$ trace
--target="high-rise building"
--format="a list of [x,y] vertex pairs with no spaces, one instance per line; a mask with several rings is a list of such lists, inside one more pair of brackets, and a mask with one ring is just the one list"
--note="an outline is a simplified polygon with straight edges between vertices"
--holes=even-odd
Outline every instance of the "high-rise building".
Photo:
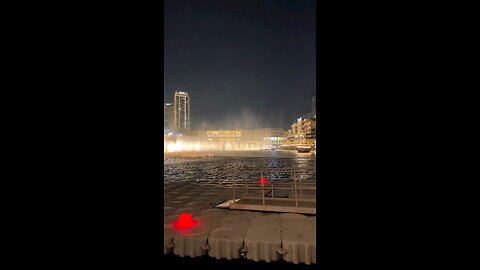
[[167,132],[173,132],[174,128],[174,119],[175,121],[174,112],[174,107],[173,103],[165,103],[164,106],[164,131]]
[[186,129],[190,129],[190,100],[189,96],[187,92],[175,91],[174,102],[174,120],[175,124],[174,126],[176,130]]

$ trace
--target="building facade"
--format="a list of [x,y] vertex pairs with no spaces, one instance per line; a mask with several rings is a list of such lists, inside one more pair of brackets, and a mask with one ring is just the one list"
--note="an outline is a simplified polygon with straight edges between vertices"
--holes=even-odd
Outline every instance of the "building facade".
[[173,103],[164,103],[164,131],[165,133],[169,133],[173,132],[175,124],[174,122],[175,120],[174,111],[174,107]]
[[299,145],[316,146],[316,116],[309,118],[300,118],[295,122],[291,126],[291,127],[285,135],[286,139],[286,144],[291,145]]
[[174,102],[174,126],[175,130],[190,129],[190,100],[189,96],[187,92],[175,91]]
[[264,129],[244,130],[246,129],[218,130],[207,130],[205,136],[209,149],[233,151],[244,150],[263,150],[279,148],[283,143],[283,135],[284,131],[282,129],[268,128],[262,128]]

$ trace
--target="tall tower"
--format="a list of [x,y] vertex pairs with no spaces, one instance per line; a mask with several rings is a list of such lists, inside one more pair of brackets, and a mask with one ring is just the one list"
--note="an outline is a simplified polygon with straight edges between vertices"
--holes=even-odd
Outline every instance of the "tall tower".
[[176,130],[183,129],[190,129],[190,100],[189,96],[187,92],[175,91],[174,102],[174,118],[175,124],[174,126]]
[[174,104],[172,103],[164,103],[164,131],[169,132],[173,132],[174,128]]

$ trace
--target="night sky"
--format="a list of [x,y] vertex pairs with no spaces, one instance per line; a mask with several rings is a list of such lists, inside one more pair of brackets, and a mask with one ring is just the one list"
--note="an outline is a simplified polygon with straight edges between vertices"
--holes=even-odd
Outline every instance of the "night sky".
[[316,20],[314,0],[180,0],[166,0],[164,6],[164,73],[164,102],[173,102],[174,90],[187,91],[191,98],[191,120],[192,128],[233,128],[278,127],[286,129],[300,116],[310,111],[312,97],[316,92]]

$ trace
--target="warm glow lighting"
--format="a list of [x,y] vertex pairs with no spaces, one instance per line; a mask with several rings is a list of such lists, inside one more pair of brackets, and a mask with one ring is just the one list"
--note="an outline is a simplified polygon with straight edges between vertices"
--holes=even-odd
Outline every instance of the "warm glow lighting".
[[192,228],[198,224],[198,221],[192,219],[192,214],[190,213],[181,213],[179,217],[173,224],[176,229],[181,230]]
[[263,177],[262,177],[256,182],[261,186],[263,182],[264,185],[269,183],[270,181]]
[[180,134],[164,133],[164,152],[167,157],[169,153],[182,153],[191,154],[192,152],[227,151],[241,151],[262,150],[269,149],[273,146],[280,143],[283,138],[271,136],[258,138],[249,139],[248,137],[245,139],[239,137],[235,138],[233,131],[229,131],[229,136],[226,140],[225,137],[216,138],[224,135],[220,134],[210,133],[217,139],[213,140],[210,136],[206,137],[194,136],[180,136]]
[[178,142],[171,142],[167,144],[167,152],[171,153],[172,152],[178,152],[183,150],[184,146],[182,142],[180,141],[176,141]]

